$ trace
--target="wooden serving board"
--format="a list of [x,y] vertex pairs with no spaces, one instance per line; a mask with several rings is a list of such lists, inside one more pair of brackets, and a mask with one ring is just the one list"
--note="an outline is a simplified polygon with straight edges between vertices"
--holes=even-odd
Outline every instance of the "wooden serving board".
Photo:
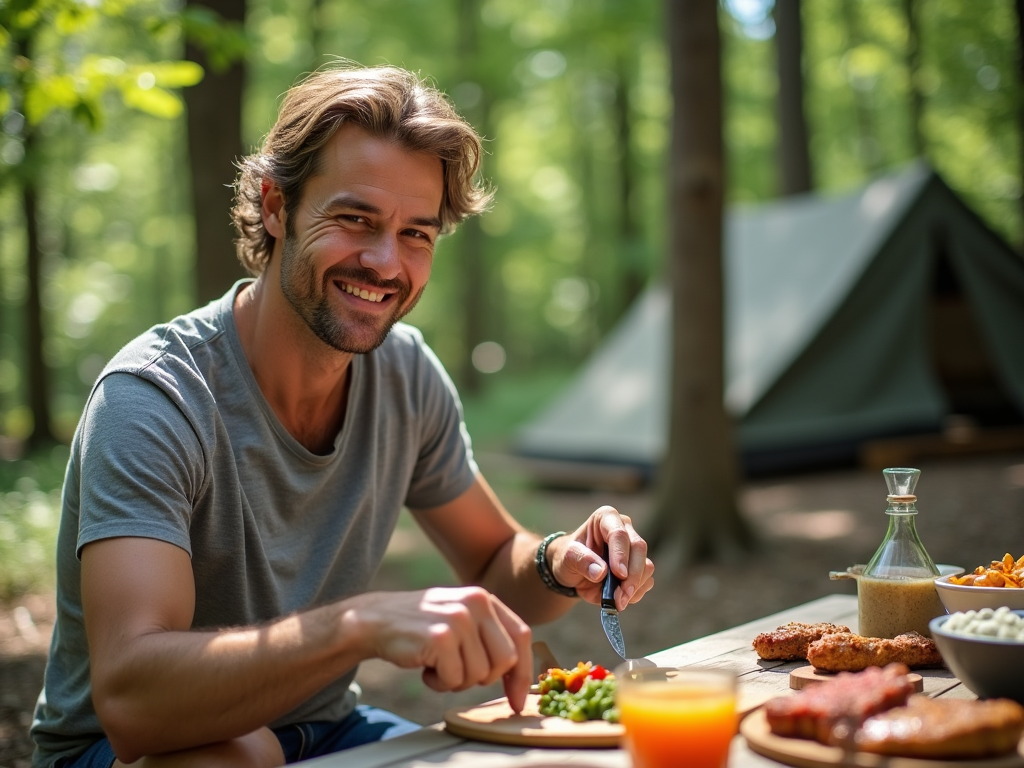
[[445,728],[454,735],[473,740],[512,745],[547,747],[582,747],[609,748],[617,747],[624,732],[621,725],[600,721],[574,722],[564,718],[543,716],[538,711],[540,695],[529,694],[522,713],[515,715],[504,697],[478,706],[449,709],[444,716]]
[[990,759],[944,760],[885,756],[861,752],[847,753],[837,747],[829,747],[810,740],[777,736],[771,732],[763,707],[741,721],[740,732],[745,738],[751,750],[770,759],[799,768],[916,768],[1024,768],[1024,741],[1018,748],[1018,753]]
[[[836,673],[821,671],[810,665],[806,665],[795,669],[790,672],[789,679],[790,688],[799,690],[811,684],[828,680],[834,678]],[[911,672],[907,676],[913,684],[915,692],[919,693],[923,691],[923,679],[921,675]]]

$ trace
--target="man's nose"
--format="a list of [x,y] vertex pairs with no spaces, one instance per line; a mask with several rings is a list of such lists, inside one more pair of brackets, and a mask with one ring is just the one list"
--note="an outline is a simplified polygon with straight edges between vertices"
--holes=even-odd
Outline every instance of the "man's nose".
[[380,233],[370,241],[366,243],[360,254],[360,265],[374,271],[383,279],[392,279],[398,276],[400,272],[400,247],[398,236],[393,233]]

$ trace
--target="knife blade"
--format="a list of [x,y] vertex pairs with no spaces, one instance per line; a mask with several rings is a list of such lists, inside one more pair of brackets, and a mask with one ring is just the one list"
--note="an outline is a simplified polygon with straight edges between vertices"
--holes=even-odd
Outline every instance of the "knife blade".
[[618,617],[618,610],[614,601],[614,594],[616,589],[620,584],[620,580],[612,572],[607,544],[604,545],[604,558],[608,567],[602,589],[601,608],[601,623],[607,638],[615,651],[622,659],[626,660],[625,648]]

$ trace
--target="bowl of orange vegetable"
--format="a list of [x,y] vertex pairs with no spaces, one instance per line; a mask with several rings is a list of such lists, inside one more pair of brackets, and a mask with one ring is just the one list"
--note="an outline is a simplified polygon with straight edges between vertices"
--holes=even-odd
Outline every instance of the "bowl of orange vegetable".
[[987,566],[979,566],[969,573],[943,575],[935,580],[935,586],[943,605],[949,613],[990,608],[994,609],[1005,606],[1013,610],[1024,610],[1024,556],[1017,559],[1007,552],[1001,560],[994,560]]

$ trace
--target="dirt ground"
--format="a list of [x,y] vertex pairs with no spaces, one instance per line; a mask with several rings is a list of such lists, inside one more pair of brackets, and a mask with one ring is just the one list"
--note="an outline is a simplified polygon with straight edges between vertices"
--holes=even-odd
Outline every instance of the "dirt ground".
[[[657,585],[647,598],[625,612],[621,618],[628,654],[639,657],[831,593],[856,593],[852,582],[830,581],[829,571],[868,561],[886,529],[884,481],[878,472],[851,469],[748,482],[742,488],[741,508],[761,539],[758,551],[742,564],[693,567],[671,577],[656,575]],[[935,561],[972,568],[1009,552],[1018,557],[1024,553],[1024,454],[1004,454],[985,457],[921,461],[917,527],[922,540]],[[0,608],[0,768],[24,768],[29,765],[30,745],[27,735],[33,705],[40,688],[54,612],[53,595],[32,595]],[[384,663],[372,662],[362,665],[358,678],[365,702],[388,708],[423,725],[438,721],[446,708],[499,696],[495,688],[440,695],[423,687],[417,672],[398,670]],[[652,501],[649,493],[543,492],[523,486],[503,498],[508,508],[546,509],[544,531],[572,528],[600,504],[609,503],[633,515],[641,532]],[[535,639],[545,640],[563,665],[586,659],[609,664],[615,659],[602,634],[596,607],[580,604],[560,621],[535,629]],[[400,588],[399,550],[428,546],[413,534],[394,541],[395,556],[388,559],[377,578],[377,588]],[[500,469],[501,457],[480,458],[489,477],[488,461]]]

